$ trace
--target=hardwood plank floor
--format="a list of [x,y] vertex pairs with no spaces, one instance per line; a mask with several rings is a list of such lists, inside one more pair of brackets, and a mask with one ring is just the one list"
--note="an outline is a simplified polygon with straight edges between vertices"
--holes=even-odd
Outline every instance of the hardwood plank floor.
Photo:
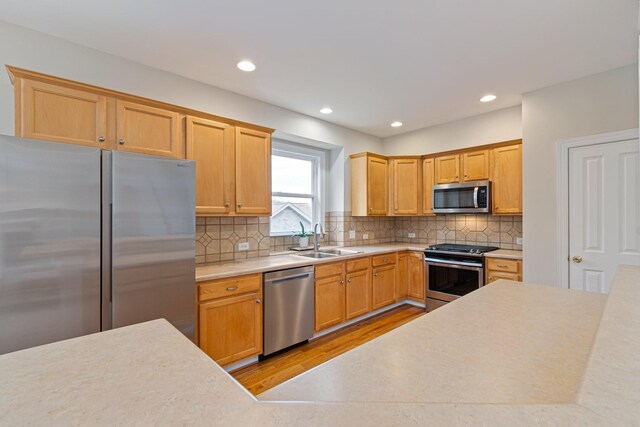
[[268,359],[234,371],[230,374],[243,385],[252,394],[257,395],[333,358],[427,313],[424,309],[406,304],[370,318],[366,319],[324,336],[279,355],[274,356]]

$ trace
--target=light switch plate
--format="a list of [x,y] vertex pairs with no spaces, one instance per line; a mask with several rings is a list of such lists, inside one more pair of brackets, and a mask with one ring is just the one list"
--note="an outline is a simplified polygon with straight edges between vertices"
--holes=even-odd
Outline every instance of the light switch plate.
[[521,237],[517,237],[516,240],[516,244],[518,245],[522,245],[523,243],[523,238]]
[[416,237],[416,233],[410,232],[409,234],[408,232],[408,237],[410,238],[414,238]]
[[363,240],[365,240],[369,239],[369,235],[366,233],[364,234],[363,235]]
[[356,237],[356,231],[354,230],[350,230],[349,233],[349,238],[351,239],[355,239]]
[[238,250],[241,251],[245,251],[249,250],[249,243],[247,242],[240,242],[238,245]]

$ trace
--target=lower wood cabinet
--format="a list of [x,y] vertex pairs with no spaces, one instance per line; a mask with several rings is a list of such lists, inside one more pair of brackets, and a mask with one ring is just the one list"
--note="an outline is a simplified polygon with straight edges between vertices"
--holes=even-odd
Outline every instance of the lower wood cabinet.
[[422,252],[413,252],[408,255],[408,296],[412,299],[416,300],[424,303],[426,290],[424,270],[424,256]]
[[489,258],[489,256],[486,260],[485,280],[485,284],[489,284],[497,280],[502,279],[517,281],[522,281],[522,261],[513,259]]
[[396,268],[396,293],[395,297],[396,301],[402,300],[408,296],[409,281],[409,277],[408,275],[409,271],[408,264],[408,253],[404,252],[405,253],[399,253],[398,256]]
[[373,268],[372,290],[372,309],[374,310],[386,306],[395,302],[396,288],[396,262],[391,264]]
[[262,278],[259,274],[205,282],[199,285],[198,294],[199,303],[198,308],[198,341],[201,349],[219,364],[223,365],[262,353],[262,293],[261,286]]
[[370,312],[372,310],[371,293],[371,271],[369,268],[364,270],[348,273],[346,274],[345,295],[345,314],[346,320],[351,319]]
[[344,273],[341,274],[315,280],[315,330],[319,331],[341,323],[345,321],[345,307],[344,302],[345,298],[344,283]]

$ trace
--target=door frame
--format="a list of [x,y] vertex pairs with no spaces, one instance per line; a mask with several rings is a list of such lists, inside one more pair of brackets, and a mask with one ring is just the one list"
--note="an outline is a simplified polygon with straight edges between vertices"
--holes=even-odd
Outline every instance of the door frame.
[[569,139],[557,142],[557,189],[556,193],[557,197],[557,251],[558,267],[557,276],[559,279],[559,287],[569,289],[569,175],[569,149],[639,139],[639,130],[636,128],[582,137]]

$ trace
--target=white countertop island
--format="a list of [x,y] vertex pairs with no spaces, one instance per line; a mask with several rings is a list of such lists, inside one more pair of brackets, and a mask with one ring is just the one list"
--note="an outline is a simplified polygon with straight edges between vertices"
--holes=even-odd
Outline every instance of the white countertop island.
[[482,289],[338,357],[259,396],[257,401],[223,370],[163,319],[0,356],[0,425],[240,425],[244,426],[297,425],[365,426],[378,425],[577,425],[640,425],[640,267],[621,266],[609,296],[503,282]]

